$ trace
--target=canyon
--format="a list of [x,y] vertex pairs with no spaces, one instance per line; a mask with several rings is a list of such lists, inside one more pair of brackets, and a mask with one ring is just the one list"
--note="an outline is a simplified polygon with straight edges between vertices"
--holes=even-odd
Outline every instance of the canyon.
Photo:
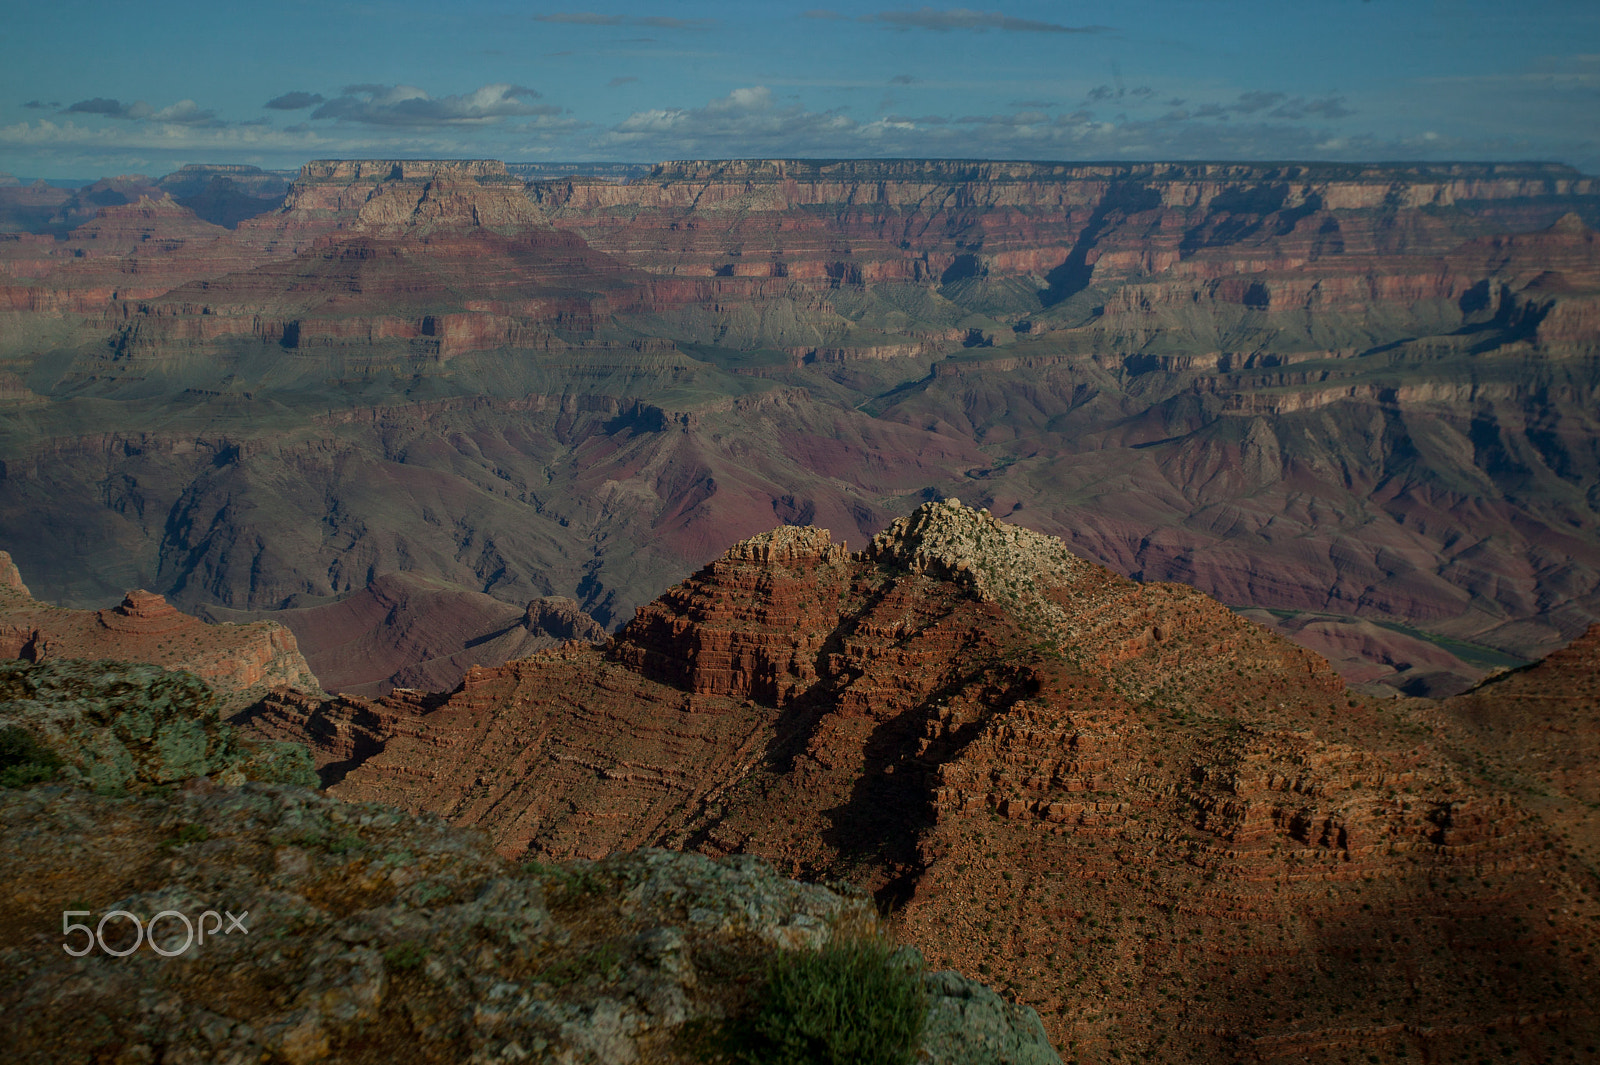
[[[714,161],[667,163],[629,182],[575,176],[529,181],[496,161],[361,160],[311,162],[296,177],[199,167],[155,181],[123,177],[70,196],[11,188],[0,241],[0,538],[46,600],[89,608],[144,587],[197,615],[298,624],[293,607],[392,596],[395,580],[431,581],[439,605],[487,595],[510,616],[538,598],[567,597],[604,629],[617,630],[661,588],[774,522],[824,526],[864,540],[921,502],[959,495],[1135,579],[1184,581],[1328,655],[1358,684],[1439,696],[1564,645],[1600,618],[1600,436],[1594,395],[1600,371],[1600,192],[1593,179],[1556,165],[1087,165],[934,161]],[[456,645],[408,651],[440,662],[427,687],[520,652],[509,641],[474,658],[465,646],[506,623],[489,608]],[[372,645],[384,669],[319,665],[369,694],[406,681],[406,663]],[[276,205],[246,218],[243,196]]]

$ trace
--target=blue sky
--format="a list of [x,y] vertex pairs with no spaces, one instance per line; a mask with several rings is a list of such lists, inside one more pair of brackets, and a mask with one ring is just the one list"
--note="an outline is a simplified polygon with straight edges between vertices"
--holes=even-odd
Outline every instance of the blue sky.
[[240,162],[284,169],[316,157],[490,157],[516,161],[607,160],[647,162],[673,158],[929,156],[1077,160],[1158,159],[1553,159],[1600,174],[1600,4],[1590,0],[1437,0],[1132,0],[1118,3],[1014,2],[976,6],[703,0],[591,3],[458,2],[116,3],[58,0],[11,5],[0,41],[0,172],[66,178],[133,172],[162,174],[188,162]]

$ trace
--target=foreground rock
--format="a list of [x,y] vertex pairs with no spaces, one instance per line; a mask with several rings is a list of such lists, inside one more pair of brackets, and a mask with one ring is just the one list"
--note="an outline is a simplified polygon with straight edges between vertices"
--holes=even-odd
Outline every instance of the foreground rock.
[[[1565,1060],[1600,1040],[1594,963],[1600,940],[1600,879],[1593,870],[1592,761],[1584,758],[1600,712],[1590,688],[1571,680],[1590,660],[1582,649],[1478,691],[1469,704],[1368,698],[1347,690],[1322,659],[1183,586],[1135,583],[1074,556],[1062,543],[952,501],[924,505],[853,554],[820,529],[784,528],[744,542],[640,611],[607,648],[572,645],[469,675],[453,695],[356,706],[280,701],[270,718],[280,737],[293,737],[297,719],[329,748],[361,723],[367,757],[348,744],[334,794],[428,810],[486,830],[504,855],[597,858],[617,849],[664,844],[710,855],[759,854],[790,875],[867,885],[935,965],[981,974],[1038,1011],[1054,1043],[1079,1060],[1340,1062],[1359,1058]],[[1526,764],[1508,708],[1536,680],[1554,701],[1538,706],[1544,762]],[[1561,734],[1584,737],[1568,755]]]
[[44,663],[0,662],[0,784],[9,786],[62,779],[101,791],[116,793],[207,777],[238,784],[248,779],[311,786],[317,783],[309,750],[297,743],[282,743],[247,737],[221,719],[215,693],[198,677],[149,665],[101,661],[52,660]]
[[[448,1062],[684,1063],[733,1059],[739,1019],[758,1006],[763,968],[777,954],[875,934],[877,920],[869,899],[784,880],[754,858],[717,861],[655,850],[565,866],[508,864],[479,835],[379,806],[350,806],[292,786],[219,788],[202,781],[164,798],[114,800],[77,789],[43,787],[0,795],[0,961],[9,977],[0,984],[1,1031],[11,1062],[91,1060],[185,1063]],[[920,1061],[953,1065],[1059,1063],[1033,1016],[952,972],[926,976],[931,1015]],[[77,959],[62,950],[62,909],[93,925],[117,909],[155,926],[148,941],[137,945],[127,916],[103,925],[104,945]],[[198,922],[215,910],[221,931],[193,944],[182,918]]]

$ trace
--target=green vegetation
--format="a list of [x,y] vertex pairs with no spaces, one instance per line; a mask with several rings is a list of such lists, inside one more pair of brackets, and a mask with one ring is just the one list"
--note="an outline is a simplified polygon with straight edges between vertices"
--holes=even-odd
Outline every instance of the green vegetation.
[[335,855],[343,855],[363,847],[364,843],[360,835],[352,829],[347,828],[336,831],[311,829],[291,834],[281,834],[272,836],[270,840],[274,846],[297,846],[309,849],[319,849]]
[[588,896],[599,894],[612,885],[600,871],[585,867],[574,867],[531,860],[523,863],[521,867],[522,871],[543,881],[552,904],[565,903],[575,903]]
[[613,982],[620,977],[624,960],[623,956],[614,945],[603,944],[579,956],[562,959],[542,970],[539,975],[539,980],[554,987],[564,987],[593,977],[603,983]]
[[55,778],[62,764],[60,758],[51,750],[42,744],[27,730],[16,726],[0,727],[0,787],[12,788],[47,781]]
[[384,951],[383,957],[387,968],[399,971],[408,971],[416,968],[422,964],[426,958],[428,951],[425,947],[413,941],[405,941]]
[[164,850],[173,850],[191,843],[206,841],[209,837],[209,830],[203,825],[186,824],[180,827],[176,835],[162,842],[159,846]]
[[781,952],[769,964],[757,1011],[750,1023],[750,1042],[739,1058],[750,1065],[905,1065],[913,1060],[928,1007],[919,964],[910,964],[882,939],[826,946],[819,952]]
[[0,735],[0,783],[12,786],[55,778],[59,769],[63,778],[113,796],[134,789],[151,792],[199,776],[237,775],[243,778],[313,787],[318,784],[309,750],[297,744],[255,742],[221,719],[215,693],[199,677],[147,664],[56,659],[37,664],[21,660],[0,663]]

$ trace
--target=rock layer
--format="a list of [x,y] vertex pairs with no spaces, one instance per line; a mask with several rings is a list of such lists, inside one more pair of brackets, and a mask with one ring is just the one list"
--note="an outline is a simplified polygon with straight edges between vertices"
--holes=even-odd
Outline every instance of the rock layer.
[[982,165],[910,161],[677,163],[633,184],[573,179],[524,185],[493,161],[345,161],[308,164],[278,210],[226,230],[138,182],[100,188],[102,215],[56,239],[23,232],[0,242],[0,405],[0,534],[50,597],[89,606],[141,584],[185,607],[258,611],[358,592],[382,574],[403,571],[524,606],[533,597],[565,594],[607,627],[735,540],[782,521],[871,534],[920,501],[956,494],[1051,535],[1129,576],[1188,581],[1234,606],[1366,618],[1351,676],[1417,652],[1389,635],[1399,623],[1492,649],[1453,665],[1378,673],[1407,690],[1452,691],[1495,655],[1529,661],[1600,619],[1600,456],[1594,451],[1600,200],[1592,180],[1559,166]]
[[[1040,1013],[1055,1043],[1080,1061],[1133,1053],[1162,1061],[1336,1061],[1356,1055],[1571,1060],[1598,1032],[1592,1008],[1597,878],[1588,862],[1594,829],[1568,799],[1544,800],[1516,785],[1514,735],[1498,750],[1470,738],[1472,714],[1504,715],[1509,679],[1451,703],[1367,699],[1347,691],[1325,662],[1183,586],[1134,583],[1071,555],[1061,543],[953,502],[924,505],[852,555],[818,529],[784,529],[744,542],[640,612],[607,649],[572,646],[469,675],[444,705],[411,717],[333,790],[344,798],[396,802],[486,829],[502,852],[581,857],[654,842],[716,854],[755,853],[798,875],[851,878],[873,889],[936,963],[990,975]],[[1596,718],[1592,694],[1577,690],[1549,724]],[[1517,678],[1551,677],[1586,654],[1585,646]]]

